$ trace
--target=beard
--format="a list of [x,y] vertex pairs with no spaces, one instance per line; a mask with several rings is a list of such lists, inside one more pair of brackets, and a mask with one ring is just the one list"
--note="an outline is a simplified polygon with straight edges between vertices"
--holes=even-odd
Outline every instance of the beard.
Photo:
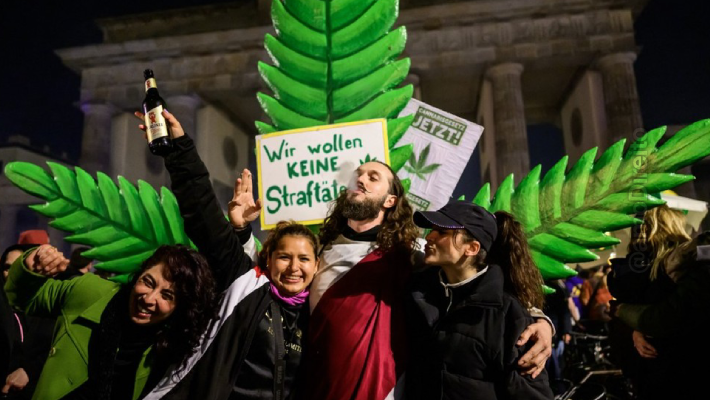
[[360,203],[349,196],[346,197],[343,205],[342,214],[345,218],[356,221],[362,221],[376,218],[386,201],[387,195],[385,195],[380,198],[367,198]]

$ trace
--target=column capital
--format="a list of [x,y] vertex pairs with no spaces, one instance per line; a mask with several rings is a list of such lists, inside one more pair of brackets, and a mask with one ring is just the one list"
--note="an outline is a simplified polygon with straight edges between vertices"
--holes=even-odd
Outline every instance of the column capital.
[[195,94],[184,94],[182,95],[178,95],[167,97],[166,100],[169,109],[173,105],[174,105],[191,109],[197,109],[203,102],[199,96]]
[[504,76],[513,75],[520,76],[524,70],[523,64],[519,63],[509,62],[498,64],[488,68],[485,73],[485,77],[489,79]]
[[258,12],[258,16],[260,20],[260,22],[265,23],[270,23],[270,13],[272,0],[258,0],[257,3]]
[[403,83],[406,84],[412,84],[416,86],[420,85],[420,77],[417,73],[411,72],[410,72],[404,80]]
[[118,108],[109,103],[87,102],[79,104],[79,107],[84,114],[85,115],[103,115],[110,118],[111,117],[119,112]]
[[413,94],[413,98],[421,101],[422,99],[421,80],[419,75],[415,72],[410,71],[410,72],[407,76],[403,82],[403,84],[407,85],[409,84],[413,85],[414,90]]
[[636,52],[620,52],[618,53],[613,53],[602,56],[595,61],[594,66],[597,69],[601,70],[605,70],[612,66],[619,64],[633,64],[637,58]]

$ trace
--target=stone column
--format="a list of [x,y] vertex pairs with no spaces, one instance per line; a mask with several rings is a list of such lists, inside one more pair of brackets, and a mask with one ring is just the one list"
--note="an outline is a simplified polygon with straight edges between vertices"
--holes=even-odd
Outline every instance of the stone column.
[[197,111],[202,102],[198,96],[194,95],[179,95],[166,98],[167,107],[169,112],[176,116],[184,130],[190,136],[195,140],[197,134],[196,119]]
[[3,204],[0,213],[0,244],[3,250],[11,245],[17,243],[18,236],[17,225],[17,215],[20,209],[25,205]]
[[[697,199],[702,200],[710,199],[710,160],[706,160],[697,162],[691,166],[691,170],[696,179],[697,180],[693,181]],[[702,220],[701,231],[710,230],[710,216],[707,216]]]
[[521,84],[521,77],[524,67],[518,63],[504,63],[489,68],[486,72],[486,78],[491,82],[492,88],[494,122],[495,134],[495,164],[499,176],[506,176],[513,172],[517,183],[530,171],[530,158],[529,154]]
[[642,129],[643,125],[633,64],[636,59],[636,54],[632,52],[624,52],[605,55],[596,61],[596,67],[602,75],[604,98],[608,132],[607,137],[607,143],[601,143],[606,147],[623,138],[632,139],[637,129]]
[[412,84],[414,88],[413,94],[413,98],[421,101],[422,99],[421,84],[421,80],[419,75],[415,73],[410,72],[405,80],[404,79],[403,85],[405,86],[409,84]]
[[258,12],[258,16],[260,24],[265,25],[271,25],[270,13],[272,0],[258,0],[257,2]]
[[[698,199],[698,196],[695,183],[698,181],[696,176],[696,180],[685,183],[672,189],[676,193],[681,196],[688,197],[694,199]],[[680,169],[677,173],[682,174],[693,174],[692,166],[688,166]]]
[[97,171],[101,171],[111,176],[110,165],[110,154],[112,117],[117,110],[109,104],[97,103],[85,103],[80,107],[84,114],[84,123],[81,150],[80,166],[94,177]]

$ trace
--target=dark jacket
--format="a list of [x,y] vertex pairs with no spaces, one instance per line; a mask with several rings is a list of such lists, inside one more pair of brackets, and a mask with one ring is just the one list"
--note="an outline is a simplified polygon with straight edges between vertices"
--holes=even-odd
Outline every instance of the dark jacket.
[[565,284],[562,280],[546,281],[545,284],[555,290],[555,292],[547,295],[545,299],[544,310],[545,314],[552,320],[556,334],[553,343],[556,343],[563,338],[564,335],[568,334],[572,331],[571,314],[569,307],[569,300],[571,295]]
[[[249,398],[260,399],[272,398],[273,384],[270,377],[273,372],[274,361],[263,356],[274,354],[273,333],[269,332],[272,322],[267,311],[274,300],[270,292],[269,279],[260,268],[252,266],[252,260],[245,252],[243,246],[249,239],[252,230],[236,232],[225,218],[211,185],[208,172],[200,158],[191,139],[186,136],[174,140],[174,151],[166,157],[165,162],[171,178],[173,192],[177,198],[187,234],[206,258],[214,273],[219,290],[225,291],[219,313],[219,319],[211,325],[196,355],[189,360],[187,370],[181,374],[182,379],[172,379],[168,375],[145,399],[193,399],[226,400],[232,395],[235,385],[241,387],[242,393],[253,393]],[[286,321],[289,316],[295,319],[294,324],[284,323],[284,336],[291,349],[296,348],[300,351],[290,351],[286,360],[285,385],[287,395],[292,386],[300,359],[301,335],[307,325],[308,307],[305,303],[302,312],[281,306],[280,310]],[[254,366],[258,373],[240,379],[242,373]]]
[[[707,247],[706,257],[699,253],[698,260],[690,263],[686,275],[679,279],[675,290],[666,297],[650,305],[624,304],[618,311],[619,318],[630,327],[649,336],[648,340],[655,346],[659,356],[653,360],[643,359],[648,364],[643,371],[645,374],[640,391],[645,394],[652,388],[653,392],[648,395],[654,398],[672,398],[683,399],[695,397],[704,390],[707,368],[697,366],[691,359],[703,361],[710,357],[710,349],[705,343],[710,322],[710,247]],[[657,342],[662,340],[665,346],[658,346]]]
[[[15,370],[17,366],[13,362],[13,352],[17,352],[22,343],[19,325],[15,316],[15,312],[10,305],[5,292],[3,288],[0,292],[0,382],[4,385],[7,375]],[[4,289],[5,281],[0,274],[0,283]]]
[[440,268],[434,267],[413,275],[407,307],[407,320],[410,348],[406,376],[406,391],[408,400],[461,399],[553,399],[545,371],[535,379],[520,374],[517,368],[517,360],[528,349],[518,348],[515,344],[523,330],[534,321],[517,300],[503,291],[503,273],[499,266],[490,265],[485,273],[465,285],[450,291],[448,297],[439,277]]
[[[29,377],[29,382],[17,395],[17,399],[31,399],[38,381],[44,365],[51,348],[53,331],[57,318],[41,317],[28,315],[16,309],[15,313],[21,325],[24,339],[21,344],[14,349],[12,361],[14,365],[11,369],[11,372],[18,368],[23,368]],[[12,323],[18,324],[17,320]]]
[[675,289],[675,285],[671,279],[666,273],[664,268],[659,268],[658,275],[656,279],[652,281],[650,278],[651,265],[653,260],[628,256],[623,258],[616,258],[611,260],[612,270],[607,276],[607,285],[612,296],[620,303],[637,304],[649,304],[657,302],[668,297],[671,292]]

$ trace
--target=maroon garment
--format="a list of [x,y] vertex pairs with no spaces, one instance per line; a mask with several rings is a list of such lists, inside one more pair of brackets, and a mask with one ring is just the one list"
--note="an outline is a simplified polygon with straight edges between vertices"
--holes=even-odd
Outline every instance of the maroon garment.
[[411,270],[409,254],[397,254],[375,251],[369,254],[327,290],[312,313],[308,340],[309,344],[306,365],[305,383],[303,387],[304,399],[353,400],[383,400],[393,389],[404,372],[406,346],[404,306],[404,295],[405,285]]
[[49,244],[49,237],[47,231],[43,230],[27,230],[20,233],[17,244],[33,244],[38,245]]

